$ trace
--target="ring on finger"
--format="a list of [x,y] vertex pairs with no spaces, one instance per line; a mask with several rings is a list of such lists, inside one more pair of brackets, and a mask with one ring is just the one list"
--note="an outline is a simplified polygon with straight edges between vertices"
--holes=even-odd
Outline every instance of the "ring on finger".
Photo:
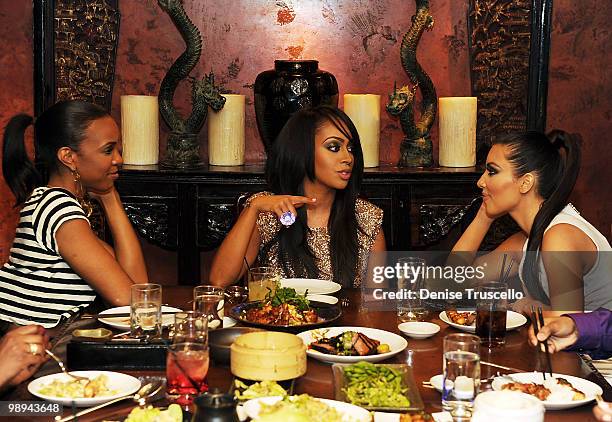
[[283,213],[282,214],[279,218],[280,223],[286,227],[288,227],[295,223],[296,219],[296,216],[291,211],[287,211]]
[[29,352],[33,355],[37,355],[40,350],[39,347],[40,346],[36,343],[28,343],[29,347]]

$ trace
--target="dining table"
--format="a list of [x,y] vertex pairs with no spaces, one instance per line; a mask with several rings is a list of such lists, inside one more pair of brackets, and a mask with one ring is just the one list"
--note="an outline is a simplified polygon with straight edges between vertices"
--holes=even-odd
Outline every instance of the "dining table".
[[[426,384],[431,377],[442,373],[442,343],[445,336],[459,331],[440,320],[436,312],[431,312],[429,321],[440,325],[441,330],[431,338],[422,339],[407,338],[408,348],[389,359],[384,363],[409,363],[427,412],[442,412],[441,394]],[[364,298],[365,292],[359,289],[344,289],[336,294],[343,299],[339,302],[342,312],[340,318],[333,322],[333,326],[355,326],[376,328],[399,334],[397,314],[393,311],[372,309]],[[507,332],[505,345],[492,349],[481,348],[480,360],[526,371],[542,370],[537,349],[527,343],[528,323],[520,328]],[[331,364],[308,358],[306,374],[295,380],[294,393],[307,393],[315,397],[334,399],[333,377]],[[604,400],[612,402],[612,388],[584,359],[574,352],[561,352],[551,355],[553,372],[585,378],[600,385],[604,391]],[[125,400],[79,418],[80,422],[105,420],[112,421],[122,420],[135,405],[132,401]],[[588,421],[595,420],[592,413],[594,402],[579,407],[563,410],[548,410],[545,414],[545,421]],[[193,287],[188,286],[163,286],[163,303],[184,309],[191,308]],[[229,366],[211,362],[207,378],[209,388],[217,388],[227,392],[233,379]],[[27,391],[29,379],[0,397],[1,401],[35,401],[40,400]],[[120,371],[141,378],[164,378],[164,371]],[[499,372],[511,373],[481,364],[481,378],[487,378]],[[26,416],[16,419],[4,417],[0,420],[37,421],[53,420],[53,417]],[[80,321],[79,328],[101,326],[95,318]],[[156,406],[168,405],[162,394],[160,399],[152,404]],[[70,406],[64,406],[64,417],[71,414]],[[65,353],[65,348],[58,347],[58,353]],[[58,344],[67,342],[70,337],[62,339]],[[69,328],[64,336],[70,336]],[[34,377],[42,375],[37,373]]]

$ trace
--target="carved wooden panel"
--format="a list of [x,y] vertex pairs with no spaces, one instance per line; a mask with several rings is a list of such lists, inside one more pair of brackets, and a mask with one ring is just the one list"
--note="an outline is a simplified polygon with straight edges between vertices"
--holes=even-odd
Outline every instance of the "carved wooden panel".
[[228,203],[210,203],[204,204],[199,201],[198,212],[198,246],[206,250],[211,250],[219,246],[231,228],[236,216],[235,211],[235,205]]
[[177,236],[172,224],[168,204],[152,202],[142,203],[130,203],[124,202],[124,207],[129,218],[137,232],[141,236],[151,243],[166,249],[176,250],[178,246]]
[[120,19],[118,0],[36,0],[34,4],[35,112],[37,116],[59,100],[78,99],[98,104],[110,111],[115,71],[116,55],[118,43]]
[[553,0],[470,0],[468,23],[472,89],[472,94],[478,97],[477,162],[483,163],[491,144],[498,136],[512,131],[537,130],[543,131],[545,126],[547,75],[550,37],[549,33],[550,15]]

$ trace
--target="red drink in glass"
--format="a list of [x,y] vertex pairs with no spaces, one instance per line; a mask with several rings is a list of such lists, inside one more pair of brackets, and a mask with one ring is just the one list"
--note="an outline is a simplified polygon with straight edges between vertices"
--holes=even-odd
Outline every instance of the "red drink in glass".
[[208,347],[202,344],[196,343],[177,343],[168,348],[166,367],[166,374],[167,380],[166,393],[168,400],[184,407],[191,405],[194,398],[208,390],[208,386],[205,380],[209,366],[209,356]]

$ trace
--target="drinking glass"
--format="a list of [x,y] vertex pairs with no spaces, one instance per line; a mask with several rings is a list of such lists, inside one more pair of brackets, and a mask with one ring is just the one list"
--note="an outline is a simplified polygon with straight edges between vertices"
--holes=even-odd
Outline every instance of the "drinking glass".
[[166,376],[167,380],[166,391],[166,396],[169,401],[178,404],[187,410],[192,403],[194,398],[207,391],[208,387],[205,378],[209,368],[209,351],[207,346],[200,343],[186,342],[173,344],[168,347],[166,366]]
[[400,271],[398,275],[398,292],[402,293],[403,298],[397,300],[397,314],[399,322],[418,321],[426,320],[427,312],[425,304],[421,299],[420,294],[420,290],[424,285],[425,260],[417,257],[408,257],[398,259],[398,263]]
[[231,313],[231,309],[235,306],[245,302],[248,300],[248,291],[246,287],[242,286],[235,285],[226,287],[224,292],[225,304],[225,314],[228,315]]
[[480,338],[470,334],[451,334],[444,337],[443,342],[443,378],[442,403],[443,409],[450,412],[454,420],[458,421],[469,420],[472,414],[473,402],[480,389]]
[[248,301],[254,301],[263,300],[269,292],[274,293],[277,287],[277,282],[274,271],[271,267],[255,267],[248,270]]
[[208,318],[208,329],[212,329],[223,328],[224,304],[224,290],[223,288],[210,285],[202,285],[194,288],[193,292],[194,302],[194,311],[198,311],[204,313]]
[[158,337],[161,335],[162,323],[161,306],[162,298],[162,289],[161,285],[155,284],[135,284],[131,286],[130,311],[130,323],[131,335],[134,337],[141,337],[147,335]]
[[505,342],[507,307],[507,284],[499,282],[488,282],[478,287],[476,291],[477,296],[476,301],[476,329],[475,333],[480,337],[481,343],[484,347],[491,348],[502,346]]
[[171,337],[173,343],[183,343],[188,342],[199,343],[207,345],[208,335],[208,318],[206,314],[198,311],[188,311],[186,312],[179,312],[174,315],[175,321],[172,327]]

